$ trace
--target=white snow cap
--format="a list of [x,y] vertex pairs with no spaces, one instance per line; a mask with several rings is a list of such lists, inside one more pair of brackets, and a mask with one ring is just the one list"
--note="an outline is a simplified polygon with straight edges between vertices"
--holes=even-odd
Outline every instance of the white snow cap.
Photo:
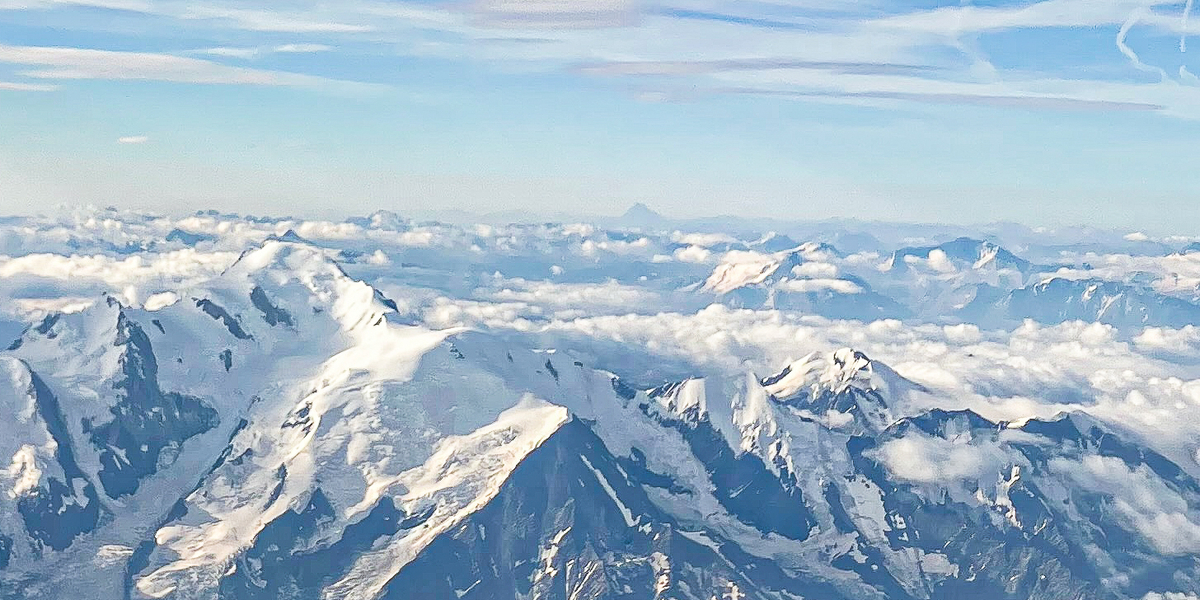
[[865,354],[851,348],[843,348],[830,353],[812,353],[797,361],[788,364],[780,374],[767,379],[764,387],[773,396],[780,398],[791,397],[803,391],[814,397],[826,390],[837,395],[852,387],[864,390],[881,390],[886,392],[889,386],[884,376],[876,371],[876,364]]

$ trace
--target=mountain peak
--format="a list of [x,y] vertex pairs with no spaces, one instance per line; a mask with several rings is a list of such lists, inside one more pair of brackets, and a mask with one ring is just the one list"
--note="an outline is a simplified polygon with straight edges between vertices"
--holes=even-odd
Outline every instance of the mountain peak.
[[639,202],[633,205],[622,215],[621,220],[629,224],[637,225],[654,224],[660,223],[664,220],[663,216],[643,203]]
[[308,240],[302,237],[293,229],[288,229],[281,235],[272,234],[266,239],[269,241],[280,241],[298,243],[308,243]]
[[877,376],[875,364],[865,353],[849,348],[843,348],[830,353],[813,353],[788,365],[778,374],[762,381],[769,393],[778,398],[787,398],[803,392],[814,398],[827,391],[836,395],[852,387],[866,390],[887,389],[887,383]]
[[278,268],[290,271],[309,272],[316,270],[325,271],[332,268],[341,273],[341,269],[334,259],[320,248],[303,242],[287,241],[272,237],[265,241],[259,247],[248,250],[242,254],[227,272],[232,273],[240,272],[247,273]]

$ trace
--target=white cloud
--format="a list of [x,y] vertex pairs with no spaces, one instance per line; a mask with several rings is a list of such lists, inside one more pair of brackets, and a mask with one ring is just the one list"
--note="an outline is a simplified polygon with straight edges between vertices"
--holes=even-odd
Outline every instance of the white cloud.
[[[165,0],[0,0],[0,9],[45,9],[75,5],[110,8],[171,19],[184,27],[202,30],[223,28],[323,36],[315,41],[260,48],[213,48],[213,55],[249,59],[267,52],[324,51],[328,43],[350,37],[408,54],[510,64],[551,70],[566,68],[593,75],[650,77],[650,85],[638,85],[638,95],[668,98],[677,96],[678,77],[689,77],[687,93],[767,94],[806,100],[889,107],[901,103],[964,104],[1042,110],[1112,111],[1127,110],[1159,111],[1175,117],[1200,118],[1195,87],[1140,83],[1121,79],[1079,80],[1077,65],[1062,63],[1063,76],[998,68],[979,55],[966,63],[946,58],[963,50],[961,37],[1009,30],[1055,27],[1144,26],[1171,33],[1182,33],[1182,23],[1173,15],[1146,9],[1176,4],[1165,0],[1098,2],[1083,0],[1047,0],[1019,6],[991,7],[955,6],[880,17],[881,11],[867,3],[840,4],[836,10],[816,9],[819,15],[782,20],[769,3],[744,3],[719,7],[725,18],[701,19],[666,13],[630,0],[485,0],[446,6],[421,6],[359,0],[329,4],[303,2],[265,9],[255,3],[187,4]],[[1192,22],[1187,30],[1200,33],[1200,23]],[[621,26],[619,35],[602,28]],[[808,2],[792,8],[812,9]],[[706,4],[700,12],[715,12]]]
[[1142,333],[1136,336],[1133,341],[1139,348],[1151,352],[1159,351],[1184,356],[1191,356],[1200,355],[1200,329],[1195,326],[1189,325],[1181,329],[1151,327],[1144,329]]
[[843,294],[857,294],[863,291],[859,285],[849,280],[822,278],[818,279],[792,279],[781,281],[777,287],[782,290],[803,293],[830,291]]
[[0,90],[15,91],[46,92],[55,91],[59,89],[58,85],[32,83],[12,82],[0,81]]
[[835,278],[838,274],[838,269],[836,265],[822,262],[806,262],[792,268],[791,273],[796,276],[806,278]]
[[300,87],[342,92],[362,91],[372,89],[370,85],[294,73],[233,67],[206,60],[163,54],[136,52],[124,52],[79,48],[0,45],[0,63],[6,63],[40,67],[23,73],[26,77],[56,80],[149,80],[181,83]]
[[48,9],[58,7],[78,6],[116,10],[140,12],[148,11],[151,6],[150,2],[141,0],[0,0],[0,10],[15,10]]
[[289,53],[293,54],[314,53],[328,52],[333,50],[333,47],[324,44],[302,43],[295,43],[293,44],[286,44],[273,47],[271,50],[276,53]]
[[473,7],[480,19],[488,26],[521,28],[562,27],[574,28],[607,27],[630,23],[635,17],[637,6],[633,0],[479,0]]
[[180,299],[179,295],[173,292],[162,292],[149,296],[142,304],[144,309],[153,312],[177,303]]
[[215,56],[237,58],[248,59],[256,57],[262,53],[262,49],[255,47],[215,47],[197,51],[197,53]]
[[500,289],[484,292],[484,296],[506,303],[520,303],[570,309],[581,314],[601,314],[614,312],[638,312],[645,307],[655,310],[662,304],[659,295],[650,291],[612,281],[587,284],[574,284],[531,281],[520,279],[500,279],[494,283]]
[[699,264],[708,263],[712,256],[712,252],[706,248],[700,245],[690,245],[686,247],[678,249],[672,254],[676,261]]
[[10,480],[11,489],[7,492],[11,497],[16,498],[32,491],[41,483],[43,465],[38,464],[42,462],[36,447],[29,445],[25,445],[12,457],[10,466],[6,470],[1,472]]
[[914,433],[885,443],[877,449],[876,455],[892,475],[902,480],[918,483],[951,484],[959,480],[983,480],[988,483],[997,478],[1009,460],[997,444],[970,444],[969,434],[954,441]]
[[127,136],[118,138],[117,142],[121,144],[143,144],[148,142],[150,138],[144,135],[138,135],[136,136]]
[[1048,466],[1054,471],[1072,479],[1085,488],[1112,497],[1114,510],[1132,529],[1138,532],[1160,552],[1170,555],[1186,555],[1200,552],[1200,525],[1191,513],[1187,500],[1171,489],[1144,464],[1132,470],[1119,458],[1090,455],[1077,462],[1053,458]]
[[730,235],[722,233],[685,233],[678,231],[674,231],[670,237],[671,241],[677,243],[698,246],[707,248],[713,246],[739,242],[736,238]]
[[272,54],[305,54],[327,52],[333,51],[333,47],[325,44],[298,43],[273,46],[235,47],[216,47],[200,50],[195,53],[200,54],[230,58],[251,59]]
[[372,31],[376,28],[369,24],[341,22],[335,15],[323,15],[319,13],[290,13],[284,10],[265,10],[205,4],[190,4],[181,10],[172,7],[168,5],[156,7],[155,12],[162,12],[183,20],[201,20],[227,23],[235,28],[252,31],[286,33],[363,33]]

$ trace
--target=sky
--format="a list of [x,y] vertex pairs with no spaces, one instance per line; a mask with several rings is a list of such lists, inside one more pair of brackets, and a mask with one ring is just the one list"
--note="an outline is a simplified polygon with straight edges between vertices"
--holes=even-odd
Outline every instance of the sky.
[[1086,224],[1186,234],[1200,227],[1200,169],[1196,168],[1200,117],[1200,12],[1192,19],[1190,2],[1082,0],[944,2],[872,0],[540,0],[384,1],[0,0],[0,213],[33,213],[54,205],[83,203],[174,213],[211,208],[244,213],[327,217],[371,212],[502,211],[612,215],[639,201],[672,216],[744,215],[803,220],[833,217],[951,223],[1009,220],[1035,225]]

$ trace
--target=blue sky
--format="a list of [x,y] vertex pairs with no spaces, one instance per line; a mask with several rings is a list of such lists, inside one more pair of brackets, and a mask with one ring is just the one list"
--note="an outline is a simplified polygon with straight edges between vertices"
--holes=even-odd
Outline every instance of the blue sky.
[[1192,20],[1185,2],[1082,0],[959,3],[813,0],[726,1],[544,0],[382,1],[0,0],[0,209],[28,213],[58,203],[82,202],[174,212],[211,208],[258,213],[334,216],[376,210],[555,211],[616,215],[636,201],[675,215],[747,214],[807,219],[830,217],[951,222],[1014,220],[1035,224],[1086,223],[1184,233],[1200,226],[1200,169],[1196,169],[1200,116],[1200,35],[1186,52],[1187,35],[1200,34],[1200,13]]

